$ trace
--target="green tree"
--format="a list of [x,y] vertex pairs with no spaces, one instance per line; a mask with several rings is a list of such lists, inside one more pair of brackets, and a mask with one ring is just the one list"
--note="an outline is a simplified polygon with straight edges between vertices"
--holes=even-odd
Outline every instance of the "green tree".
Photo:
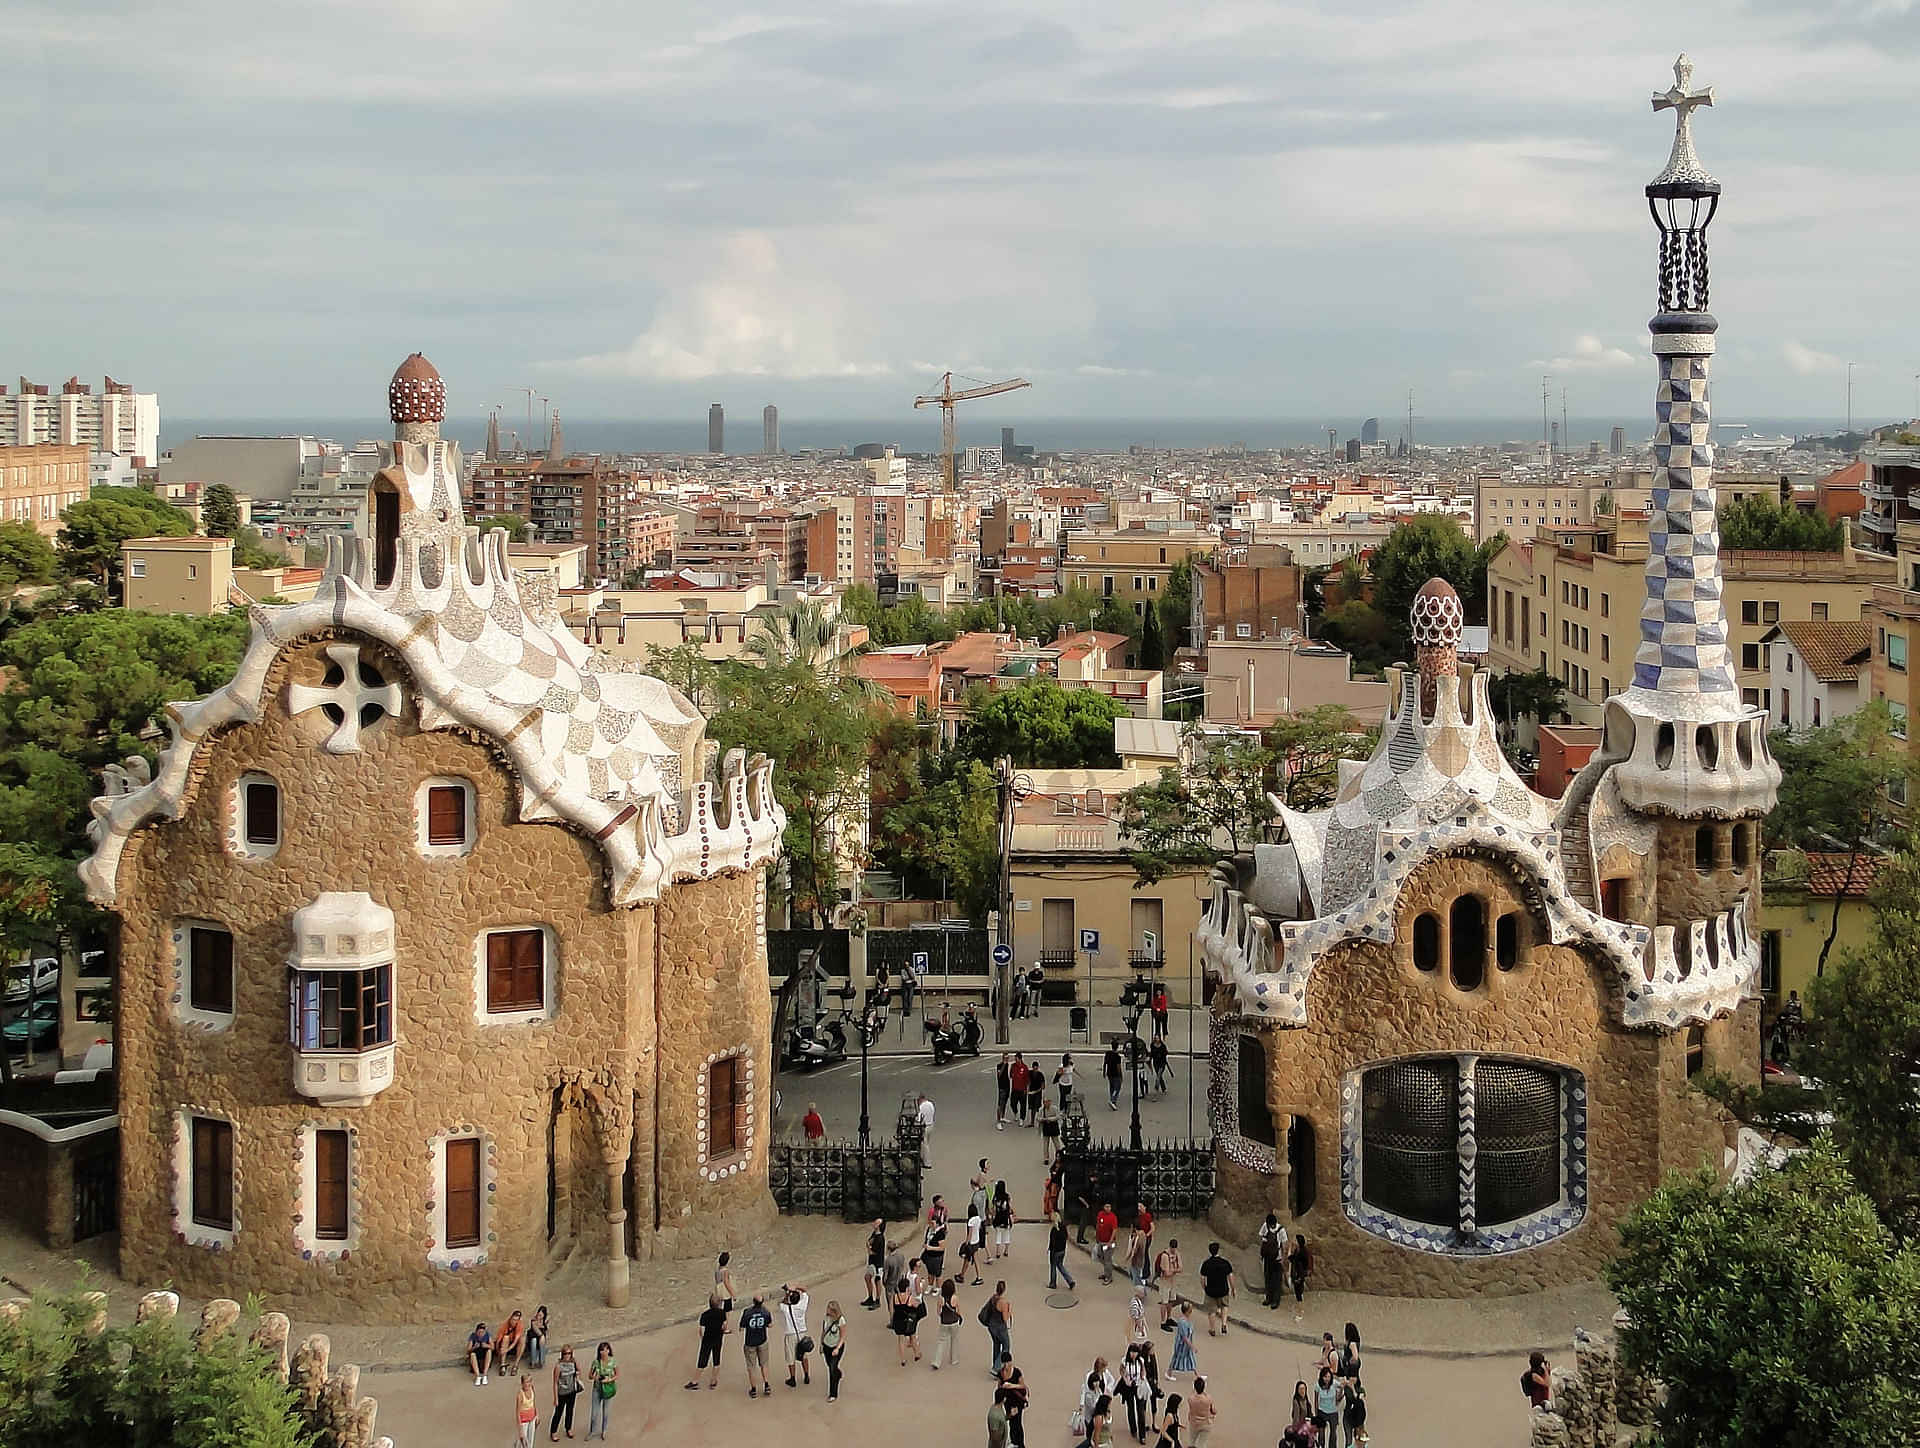
[[707,713],[717,702],[722,670],[718,663],[705,657],[698,643],[689,642],[669,648],[650,644],[648,651],[647,672],[680,690],[697,709]]
[[1855,712],[1815,728],[1773,731],[1767,743],[1782,772],[1778,806],[1766,821],[1769,846],[1816,850],[1845,849],[1857,842],[1885,842],[1897,816],[1888,792],[1902,778],[1912,778],[1913,767],[1905,739],[1894,733],[1895,721],[1885,704],[1875,700]]
[[0,590],[9,591],[21,585],[43,584],[52,581],[57,570],[58,558],[53,546],[29,523],[17,521],[0,522]]
[[234,562],[237,567],[265,569],[291,566],[292,558],[280,547],[268,545],[257,528],[243,525],[235,536]]
[[975,923],[984,923],[988,911],[996,907],[1000,864],[998,806],[994,772],[985,762],[953,756],[921,755],[918,775],[908,796],[885,811],[876,851],[890,866],[929,890],[944,889]]
[[[78,891],[71,864],[34,844],[0,843],[0,940],[1,960],[8,962],[43,951],[56,943],[62,923],[70,917]],[[11,1052],[0,1048],[0,1083],[12,1084]],[[29,1040],[26,1059],[31,1066],[34,1050]]]
[[1764,1171],[1749,1182],[1723,1186],[1712,1172],[1673,1178],[1637,1209],[1621,1229],[1622,1249],[1603,1272],[1630,1319],[1619,1335],[1626,1362],[1669,1385],[1656,1419],[1664,1448],[1835,1448],[1920,1442],[1920,1256],[1896,1244],[1833,1150],[1819,1146],[1777,1171]]
[[1380,729],[1361,725],[1347,710],[1336,704],[1326,704],[1276,721],[1263,732],[1262,743],[1276,760],[1277,794],[1290,809],[1306,811],[1331,806],[1338,792],[1338,767],[1340,760],[1369,758],[1378,742]]
[[1920,864],[1911,842],[1882,866],[1872,897],[1873,927],[1864,947],[1842,953],[1833,968],[1816,977],[1809,989],[1808,1038],[1801,1057],[1803,1073],[1823,1083],[1834,1134],[1860,1184],[1888,1222],[1910,1239],[1920,1235],[1920,1094],[1914,1086],[1920,1075]]
[[[1157,604],[1161,634],[1166,642],[1162,645],[1168,653],[1193,645],[1190,635],[1192,625],[1193,559],[1189,556],[1178,559],[1169,571],[1164,590]],[[1142,667],[1164,667],[1142,663]],[[1145,639],[1143,631],[1142,646],[1144,651]]]
[[190,516],[141,488],[100,488],[66,510],[58,540],[61,563],[71,574],[96,580],[116,599],[121,596],[120,547],[128,539],[157,536],[185,537],[193,533]]
[[1783,507],[1773,494],[1758,493],[1740,499],[1719,510],[1718,520],[1722,549],[1836,553],[1842,549],[1844,532],[1841,522]]
[[1435,576],[1447,580],[1460,595],[1467,623],[1485,622],[1486,574],[1491,559],[1505,543],[1505,534],[1497,534],[1476,547],[1456,520],[1445,514],[1423,514],[1395,526],[1372,558],[1370,572],[1373,585],[1372,605],[1386,621],[1398,659],[1410,658],[1409,625],[1411,607],[1417,591]]
[[524,531],[529,525],[524,517],[516,513],[484,516],[478,520],[476,525],[483,533],[496,528],[505,529],[513,541],[521,541]]
[[275,1360],[234,1333],[196,1344],[173,1322],[155,1320],[119,1328],[105,1328],[94,1303],[79,1293],[59,1297],[39,1296],[15,1320],[0,1319],[0,1441],[12,1448],[67,1448],[81,1444],[125,1443],[130,1448],[332,1448],[334,1438],[308,1430],[299,1415],[296,1392],[280,1379]]
[[1138,664],[1141,669],[1158,672],[1164,670],[1167,662],[1165,643],[1161,630],[1160,613],[1158,607],[1149,607],[1146,611],[1142,624],[1138,655]]
[[1121,838],[1133,847],[1129,857],[1139,883],[1150,884],[1175,871],[1210,868],[1215,862],[1250,851],[1274,815],[1267,796],[1276,778],[1281,759],[1264,742],[1237,735],[1211,741],[1199,725],[1191,723],[1182,730],[1182,745],[1188,761],[1178,768],[1162,768],[1157,779],[1127,792],[1121,800]]
[[1113,737],[1113,720],[1128,713],[1125,706],[1104,693],[1084,688],[1068,689],[1043,676],[1009,689],[994,691],[978,688],[970,692],[958,747],[963,755],[986,763],[1006,755],[1019,767],[1103,768],[1118,766]]
[[1543,723],[1552,721],[1565,710],[1565,683],[1542,668],[1529,671],[1495,674],[1489,680],[1489,698],[1496,718],[1511,724],[1524,716]]
[[1351,655],[1355,669],[1360,673],[1377,674],[1394,661],[1394,633],[1386,617],[1370,603],[1354,597],[1326,611],[1320,622],[1320,637]]
[[241,512],[236,494],[230,486],[223,483],[215,483],[208,486],[201,501],[201,517],[204,530],[208,536],[235,538],[241,526]]
[[758,615],[760,626],[745,641],[741,657],[772,666],[796,664],[822,676],[838,674],[837,626],[818,602],[804,598],[783,604]]

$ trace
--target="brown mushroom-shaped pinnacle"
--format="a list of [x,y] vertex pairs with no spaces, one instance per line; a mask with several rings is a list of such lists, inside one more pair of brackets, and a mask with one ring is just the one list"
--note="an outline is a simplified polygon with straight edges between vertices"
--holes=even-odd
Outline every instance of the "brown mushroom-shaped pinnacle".
[[406,358],[395,371],[389,386],[390,415],[394,424],[415,423],[439,423],[445,420],[446,388],[439,372],[421,353],[415,352]]
[[1455,650],[1460,642],[1464,621],[1464,608],[1457,592],[1444,578],[1434,577],[1422,586],[1414,598],[1410,612],[1411,637],[1416,649]]

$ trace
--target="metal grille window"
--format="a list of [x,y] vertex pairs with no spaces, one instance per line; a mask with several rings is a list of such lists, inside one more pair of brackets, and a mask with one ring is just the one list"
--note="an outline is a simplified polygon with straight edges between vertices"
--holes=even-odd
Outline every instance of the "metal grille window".
[[393,1040],[392,1017],[391,965],[383,965],[366,970],[299,972],[295,984],[293,1042],[299,1050],[358,1052],[389,1044]]
[[1446,1230],[1439,1240],[1474,1251],[1479,1233],[1546,1214],[1562,1205],[1567,1183],[1566,1074],[1552,1067],[1508,1059],[1464,1056],[1412,1058],[1369,1070],[1360,1077],[1358,1158],[1361,1203],[1393,1221]]

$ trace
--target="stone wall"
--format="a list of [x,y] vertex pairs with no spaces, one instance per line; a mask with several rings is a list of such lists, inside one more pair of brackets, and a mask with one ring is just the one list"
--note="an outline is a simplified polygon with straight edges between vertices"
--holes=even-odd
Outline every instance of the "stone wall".
[[[494,1314],[528,1296],[548,1260],[548,1138],[560,1092],[570,1161],[560,1186],[581,1248],[604,1257],[610,1236],[605,1207],[631,1141],[641,1142],[636,1185],[654,1174],[651,1122],[630,1119],[655,1070],[656,1014],[652,971],[657,907],[610,910],[597,847],[561,826],[519,821],[519,785],[484,745],[455,731],[423,733],[414,726],[412,688],[394,656],[364,643],[361,656],[409,690],[406,710],[363,729],[361,753],[333,756],[319,747],[334,727],[318,710],[291,717],[283,710],[287,682],[320,683],[324,643],[311,639],[275,660],[261,720],[206,742],[196,759],[196,787],[180,820],[153,824],[133,837],[122,869],[123,939],[119,1061],[123,1090],[122,1273],[133,1280],[167,1280],[201,1296],[244,1285],[337,1317],[397,1319]],[[291,1090],[287,970],[292,912],[326,890],[365,891],[396,916],[394,1082],[363,1107],[315,1103]],[[188,1105],[234,1119],[237,1229],[226,1251],[188,1245],[173,1217],[175,1112]],[[487,927],[548,926],[559,943],[552,1018],[526,1025],[482,1024],[476,940]],[[492,1175],[483,1245],[454,1268],[430,1265],[433,1139],[455,1130],[484,1133]],[[351,1243],[306,1260],[292,1237],[300,1186],[295,1142],[304,1123],[345,1124],[354,1131]],[[180,918],[214,919],[235,934],[235,1021],[217,1032],[175,1020],[172,926]],[[476,844],[468,856],[424,859],[416,847],[414,788],[432,775],[463,777],[475,786]],[[227,848],[229,795],[244,770],[270,773],[282,790],[282,843],[269,860],[240,859]],[[693,929],[708,953],[745,939],[738,922],[755,884],[745,879],[693,887],[726,911],[683,911],[673,929]],[[673,1007],[690,1014],[747,1010],[710,980]],[[745,1013],[734,1032],[767,1050],[764,956],[758,968],[758,1014]]]
[[55,1240],[55,1208],[50,1190],[50,1165],[58,1172],[58,1163],[49,1160],[61,1150],[26,1128],[0,1121],[0,1157],[7,1165],[0,1173],[0,1217],[23,1228],[46,1245],[63,1248],[71,1244],[71,1164],[67,1162],[66,1240]]
[[[1440,971],[1424,973],[1412,964],[1412,918],[1426,909],[1445,917],[1452,899],[1466,891],[1490,903],[1490,920],[1507,909],[1527,910],[1516,880],[1503,866],[1481,857],[1443,856],[1424,864],[1406,885],[1393,945],[1354,942],[1329,954],[1312,973],[1306,1026],[1268,1032],[1269,1106],[1275,1117],[1303,1115],[1313,1126],[1317,1196],[1313,1208],[1295,1221],[1315,1253],[1314,1285],[1335,1289],[1423,1296],[1517,1293],[1592,1278],[1614,1249],[1617,1225],[1656,1185],[1664,1168],[1697,1162],[1706,1143],[1720,1140],[1720,1114],[1705,1099],[1684,1089],[1684,1039],[1618,1028],[1618,994],[1610,967],[1588,960],[1577,948],[1543,945],[1544,925],[1529,913],[1520,963],[1510,973],[1488,968],[1483,988],[1463,994]],[[1575,1068],[1586,1077],[1589,1208],[1582,1224],[1537,1248],[1483,1257],[1454,1257],[1407,1249],[1360,1230],[1344,1214],[1340,1200],[1341,1096],[1345,1073],[1399,1057],[1456,1051],[1532,1058]],[[1222,1232],[1248,1241],[1265,1210],[1280,1209],[1280,1178],[1230,1164],[1222,1153],[1214,1220]],[[1681,1063],[1678,1087],[1670,1079],[1673,1059]]]

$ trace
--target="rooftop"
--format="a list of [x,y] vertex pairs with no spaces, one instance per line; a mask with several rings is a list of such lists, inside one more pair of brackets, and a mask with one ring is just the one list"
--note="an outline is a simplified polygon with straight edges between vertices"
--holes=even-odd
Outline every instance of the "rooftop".
[[1784,636],[1805,661],[1810,671],[1823,683],[1852,682],[1857,678],[1860,666],[1868,658],[1871,641],[1870,627],[1864,622],[1828,620],[1794,620],[1781,622],[1772,632]]

